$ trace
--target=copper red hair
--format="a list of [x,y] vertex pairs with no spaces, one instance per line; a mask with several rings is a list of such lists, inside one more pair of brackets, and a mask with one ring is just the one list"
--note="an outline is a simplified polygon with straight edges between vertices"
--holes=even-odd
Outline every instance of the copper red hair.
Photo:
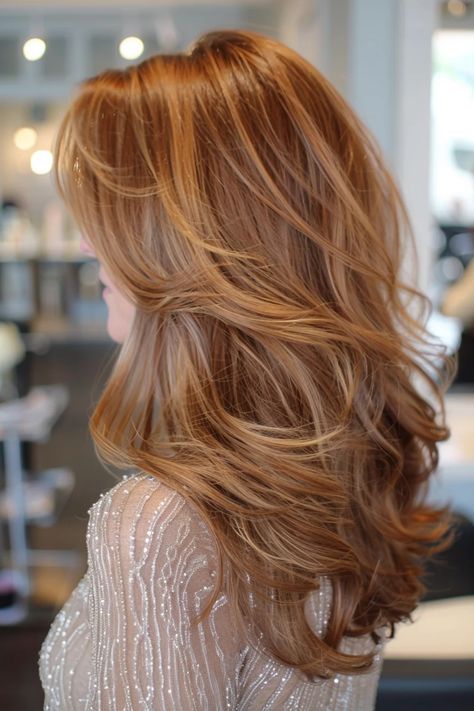
[[[427,483],[438,462],[437,443],[449,435],[444,421],[442,371],[447,359],[439,356],[409,304],[427,304],[421,294],[401,282],[402,236],[409,228],[401,198],[373,140],[338,92],[305,59],[276,41],[248,31],[215,31],[202,36],[184,53],[157,56],[122,71],[107,71],[84,82],[64,119],[56,146],[57,179],[66,201],[103,263],[138,309],[134,324],[91,420],[92,433],[102,458],[121,467],[134,467],[157,476],[197,505],[217,538],[222,564],[215,595],[224,585],[238,617],[253,621],[276,658],[313,676],[367,670],[373,656],[350,656],[337,650],[343,636],[369,634],[408,618],[422,595],[423,559],[444,544],[448,528],[447,512],[426,502]],[[332,581],[333,605],[327,633],[321,640],[308,628],[303,603],[323,574]]]

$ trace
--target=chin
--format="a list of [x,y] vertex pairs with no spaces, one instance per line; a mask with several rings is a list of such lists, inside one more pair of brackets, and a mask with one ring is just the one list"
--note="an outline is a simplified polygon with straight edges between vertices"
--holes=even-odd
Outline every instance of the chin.
[[123,327],[119,324],[109,321],[107,324],[107,332],[110,338],[115,342],[121,344],[126,340],[127,333]]
[[117,292],[109,288],[105,293],[104,299],[108,308],[107,331],[111,339],[116,342],[121,344],[126,340],[134,318],[135,312],[134,306],[126,300]]

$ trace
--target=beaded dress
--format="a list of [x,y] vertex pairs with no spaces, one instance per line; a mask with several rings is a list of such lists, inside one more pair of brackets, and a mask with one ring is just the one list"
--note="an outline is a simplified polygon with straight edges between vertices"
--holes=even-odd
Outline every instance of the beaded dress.
[[[272,659],[258,642],[251,645],[236,634],[225,595],[221,594],[207,619],[196,627],[190,626],[190,620],[208,596],[216,573],[216,549],[211,533],[199,513],[180,495],[152,476],[139,473],[125,478],[107,492],[90,508],[87,534],[88,570],[54,620],[40,651],[39,670],[45,696],[44,711],[276,711],[373,711],[385,639],[379,643],[373,667],[368,674],[349,676],[339,675],[332,679],[310,683],[297,672]],[[310,626],[321,636],[327,624],[331,600],[330,582],[323,578],[320,589],[308,599],[305,610]],[[373,650],[373,642],[367,637],[343,639],[341,649],[349,653]]]

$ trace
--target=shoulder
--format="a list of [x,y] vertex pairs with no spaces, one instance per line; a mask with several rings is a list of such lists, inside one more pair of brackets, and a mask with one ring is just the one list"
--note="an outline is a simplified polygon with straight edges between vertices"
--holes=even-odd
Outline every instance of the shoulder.
[[168,557],[173,554],[173,550],[187,548],[208,557],[215,558],[216,550],[212,533],[198,510],[180,494],[152,475],[138,473],[125,478],[101,496],[89,510],[89,521],[87,533],[87,541],[89,557],[96,551],[106,546],[109,550],[122,552],[121,559],[127,558],[130,564],[146,556],[165,552]]
[[104,493],[100,497],[90,508],[88,513],[91,519],[99,516],[118,515],[122,518],[133,518],[145,509],[150,509],[150,502],[153,507],[162,506],[172,500],[180,507],[185,506],[185,500],[180,494],[167,486],[157,478],[143,473],[137,473],[126,476],[114,486]]

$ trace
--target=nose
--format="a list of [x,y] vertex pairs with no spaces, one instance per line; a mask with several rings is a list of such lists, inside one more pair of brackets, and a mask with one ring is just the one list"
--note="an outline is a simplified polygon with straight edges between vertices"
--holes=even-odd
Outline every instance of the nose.
[[80,252],[86,255],[93,257],[95,257],[95,253],[90,245],[82,235],[81,237],[79,246]]

